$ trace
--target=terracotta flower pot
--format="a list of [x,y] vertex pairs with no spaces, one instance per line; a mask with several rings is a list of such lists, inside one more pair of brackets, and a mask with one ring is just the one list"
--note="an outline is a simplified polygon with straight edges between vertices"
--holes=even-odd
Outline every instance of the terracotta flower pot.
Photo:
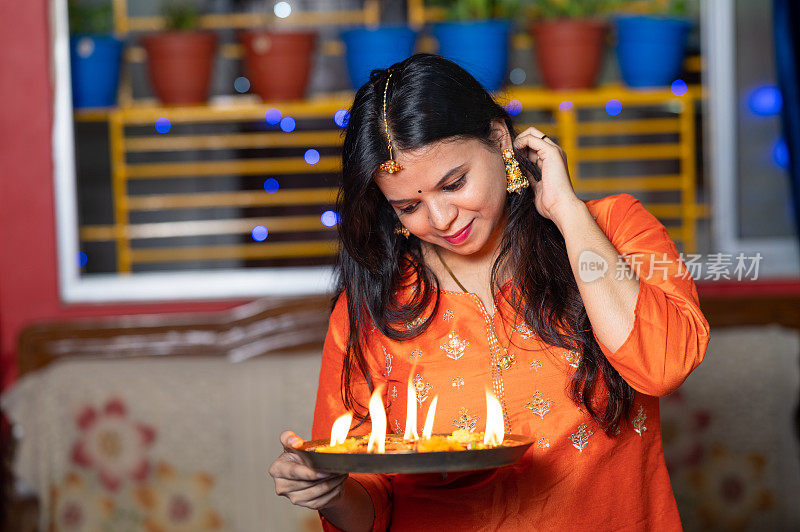
[[312,32],[275,32],[263,30],[243,31],[239,37],[245,49],[245,70],[253,91],[266,101],[302,99],[306,94],[316,40],[316,34]]
[[535,55],[546,86],[551,89],[557,90],[590,88],[595,85],[603,54],[606,34],[608,26],[604,21],[566,19],[544,22],[534,22],[529,26],[535,43]]
[[205,102],[208,96],[213,62],[217,41],[217,37],[214,33],[200,32],[171,31],[142,37],[142,43],[147,53],[147,67],[153,89],[157,97],[165,104],[195,104]]

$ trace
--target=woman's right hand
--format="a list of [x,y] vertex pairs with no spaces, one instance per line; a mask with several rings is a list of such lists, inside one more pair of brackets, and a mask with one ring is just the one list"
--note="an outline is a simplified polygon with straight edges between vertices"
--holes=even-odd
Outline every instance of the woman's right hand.
[[285,450],[271,465],[268,471],[274,480],[277,494],[288,498],[293,504],[316,510],[323,510],[337,501],[343,494],[345,480],[349,478],[347,474],[334,474],[315,471],[306,460],[293,450],[301,445],[305,441],[291,431],[284,431],[279,438]]

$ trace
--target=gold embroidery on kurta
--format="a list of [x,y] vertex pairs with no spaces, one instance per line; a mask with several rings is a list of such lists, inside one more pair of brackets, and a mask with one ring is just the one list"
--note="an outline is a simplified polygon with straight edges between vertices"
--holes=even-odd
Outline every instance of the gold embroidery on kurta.
[[574,447],[581,452],[588,442],[589,437],[594,433],[590,430],[586,429],[586,425],[582,423],[579,427],[577,432],[571,435],[569,439],[570,439]]
[[446,352],[446,356],[454,360],[458,360],[462,357],[465,350],[469,345],[469,342],[460,338],[456,332],[452,332],[448,334],[448,340],[439,347]]
[[531,400],[524,406],[542,419],[550,410],[550,405],[554,403],[554,401],[550,399],[543,399],[541,391],[536,391],[533,395]]
[[542,449],[548,448],[550,447],[550,443],[549,439],[544,437],[540,437],[537,441],[536,443],[536,447]]
[[428,395],[432,387],[431,383],[424,382],[421,375],[417,374],[413,380],[413,384],[415,388],[417,400],[420,405],[428,398]]
[[522,323],[516,327],[516,331],[519,332],[520,336],[525,339],[529,339],[537,334],[526,324]]
[[529,369],[538,371],[539,369],[543,367],[542,363],[540,360],[536,359],[531,361],[529,365]]
[[570,350],[562,354],[561,358],[567,361],[570,366],[574,368],[578,368],[581,360],[581,352],[574,350]]
[[394,384],[392,387],[391,395],[392,399],[396,399],[397,395],[397,388]]
[[409,358],[413,358],[422,357],[423,353],[424,352],[420,349],[422,348],[417,347],[409,354]]
[[454,318],[454,314],[453,310],[449,309],[448,309],[443,313],[442,320],[447,321]]
[[455,388],[460,389],[463,385],[464,387],[464,380],[461,376],[457,376],[452,379],[452,386]]
[[396,418],[394,421],[394,430],[395,434],[404,434],[404,431],[400,426],[399,422]]
[[477,423],[480,417],[476,415],[470,415],[468,409],[463,406],[459,411],[458,417],[453,420],[453,425],[461,429],[467,430],[473,433],[477,426]]
[[388,352],[384,346],[382,346],[384,356],[386,371],[387,375],[391,373],[392,367],[392,365],[393,355]]
[[642,436],[644,431],[648,430],[644,424],[647,417],[643,410],[643,406],[640,405],[638,412],[633,422],[633,427],[635,432]]

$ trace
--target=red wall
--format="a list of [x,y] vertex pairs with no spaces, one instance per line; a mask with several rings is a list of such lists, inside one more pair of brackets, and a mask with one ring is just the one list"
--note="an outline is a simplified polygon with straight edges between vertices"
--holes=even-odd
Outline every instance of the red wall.
[[122,314],[225,309],[233,306],[239,302],[215,302],[135,305],[63,305],[58,298],[52,148],[51,139],[52,117],[48,8],[47,0],[0,1],[0,251],[0,368],[2,375],[0,386],[5,387],[16,378],[16,340],[20,329],[37,320]]

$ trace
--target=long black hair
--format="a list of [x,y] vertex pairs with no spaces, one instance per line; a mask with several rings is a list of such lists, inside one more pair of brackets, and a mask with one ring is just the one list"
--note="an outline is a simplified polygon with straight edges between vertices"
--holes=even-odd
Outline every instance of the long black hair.
[[[343,146],[342,183],[338,198],[340,249],[336,267],[338,283],[337,298],[345,292],[350,331],[341,380],[343,402],[363,422],[368,416],[365,406],[358,401],[351,386],[357,371],[366,381],[370,391],[374,388],[364,354],[366,334],[374,327],[393,341],[412,338],[424,332],[438,308],[439,296],[437,276],[424,264],[420,240],[412,235],[407,239],[394,233],[398,218],[373,179],[380,164],[389,158],[383,112],[384,89],[389,78],[385,107],[394,150],[416,149],[444,139],[476,139],[500,151],[492,135],[492,120],[503,120],[513,138],[516,134],[510,116],[468,72],[449,60],[430,54],[417,54],[384,70],[373,70],[369,81],[357,91],[351,108]],[[507,222],[491,277],[492,294],[499,288],[498,278],[502,267],[514,278],[510,301],[528,325],[546,344],[576,350],[582,355],[571,383],[570,395],[577,405],[582,405],[610,436],[631,413],[634,392],[607,360],[596,341],[568,259],[564,238],[555,224],[539,214],[534,204],[533,187],[526,187],[521,194],[508,194],[506,202]],[[604,407],[592,400],[598,379],[603,379],[610,395]],[[411,322],[419,324],[411,329],[402,325]],[[397,293],[412,294],[401,301]]]

